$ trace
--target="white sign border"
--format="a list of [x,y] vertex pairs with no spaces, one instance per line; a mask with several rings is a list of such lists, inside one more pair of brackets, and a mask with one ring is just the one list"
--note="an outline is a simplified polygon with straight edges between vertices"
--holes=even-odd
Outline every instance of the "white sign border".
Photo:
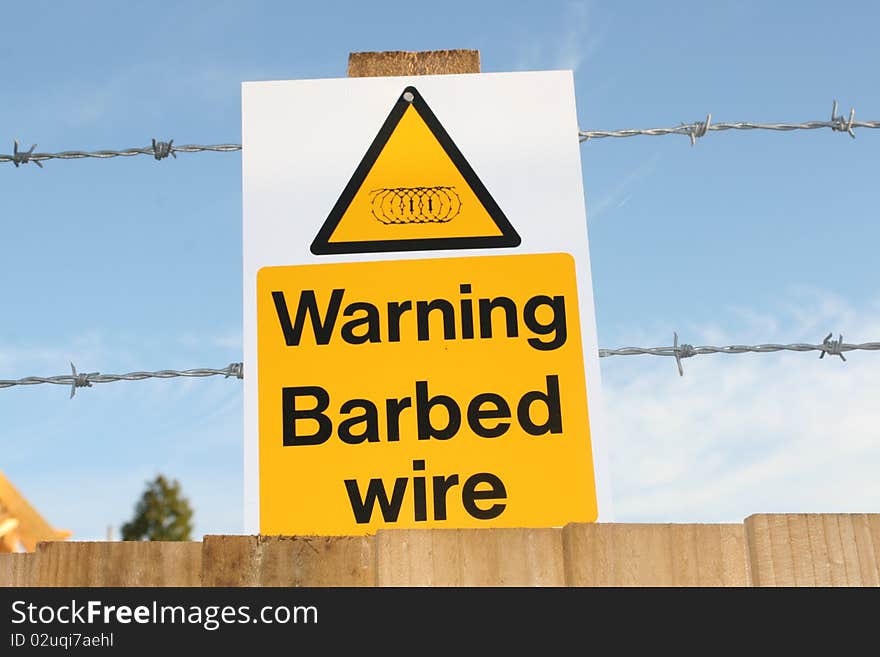
[[[242,83],[243,320],[244,380],[244,532],[259,533],[259,460],[256,304],[256,273],[263,266],[537,253],[571,253],[575,260],[595,480],[600,523],[613,521],[612,499],[585,206],[572,70],[367,78],[342,78]],[[521,246],[514,248],[333,255],[314,256],[308,248],[388,114],[401,91],[409,84],[417,88],[522,238]],[[562,216],[562,225],[547,225]]]

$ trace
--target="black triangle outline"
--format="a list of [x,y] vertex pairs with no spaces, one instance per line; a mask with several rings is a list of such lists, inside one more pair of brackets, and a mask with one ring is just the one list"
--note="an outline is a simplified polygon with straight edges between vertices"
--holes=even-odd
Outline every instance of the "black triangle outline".
[[[311,245],[310,250],[315,255],[407,251],[515,247],[521,245],[521,238],[415,87],[408,85],[400,95],[380,130],[335,204]],[[413,106],[463,177],[501,232],[500,236],[483,236],[337,242],[329,242],[332,235],[400,121],[409,105]],[[412,95],[411,102],[404,97],[407,93]]]

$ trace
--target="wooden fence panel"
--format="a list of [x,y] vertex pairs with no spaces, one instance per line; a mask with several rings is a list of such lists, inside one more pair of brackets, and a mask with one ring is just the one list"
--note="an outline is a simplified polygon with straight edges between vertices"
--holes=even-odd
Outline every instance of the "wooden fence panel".
[[61,587],[166,586],[200,586],[202,543],[192,542],[132,542],[48,542],[39,544],[37,552],[36,585],[41,586]]
[[356,586],[752,586],[880,586],[880,514],[764,514],[750,516],[743,525],[707,524],[573,524],[561,529],[382,530],[373,536],[313,537],[207,536],[202,543],[98,542],[43,542],[33,554],[0,554],[0,587],[49,586]]
[[0,554],[0,587],[25,587],[34,586],[36,581],[36,567],[37,555],[34,553],[7,553],[5,554]]
[[705,524],[601,524],[570,524],[563,529],[566,584],[572,586],[748,586],[749,582],[743,529],[741,525]]
[[759,514],[746,518],[745,525],[750,563],[754,586],[880,586],[880,514]]
[[368,536],[322,537],[310,536],[206,536],[203,543],[202,580],[204,586],[276,586],[280,587],[301,586],[374,586],[376,581],[375,568],[375,538]]
[[564,586],[564,571],[561,529],[427,529],[423,530],[380,530],[377,534],[378,586]]

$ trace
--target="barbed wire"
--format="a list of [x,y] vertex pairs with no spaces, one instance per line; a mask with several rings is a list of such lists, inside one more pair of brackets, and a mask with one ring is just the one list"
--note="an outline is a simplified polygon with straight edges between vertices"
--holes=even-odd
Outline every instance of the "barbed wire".
[[[603,138],[620,138],[644,135],[649,136],[660,136],[674,134],[689,136],[692,145],[711,131],[744,130],[764,130],[779,131],[810,130],[826,128],[839,132],[845,132],[855,139],[855,128],[880,129],[880,121],[854,121],[855,109],[851,109],[848,117],[837,115],[838,104],[835,99],[830,120],[799,123],[781,123],[765,124],[745,122],[723,123],[711,123],[711,114],[707,115],[706,120],[669,128],[631,129],[611,131],[578,131],[579,142]],[[166,159],[169,155],[176,159],[178,153],[221,152],[234,152],[242,150],[242,145],[233,143],[210,145],[189,145],[175,146],[172,139],[164,143],[153,138],[150,146],[117,150],[105,150],[89,151],[77,150],[54,153],[44,152],[35,152],[36,143],[26,150],[21,149],[19,141],[15,139],[12,154],[0,154],[0,162],[12,162],[16,167],[32,163],[43,169],[43,161],[54,159],[69,160],[93,158],[104,159],[142,155],[151,155],[157,160]]]
[[679,344],[677,333],[674,333],[673,346],[649,348],[631,347],[612,349],[599,349],[599,357],[638,355],[670,356],[675,358],[679,373],[683,377],[682,359],[705,354],[716,354],[769,353],[783,351],[792,351],[799,352],[820,351],[820,360],[826,354],[839,356],[845,362],[843,353],[856,350],[873,351],[880,351],[880,342],[872,342],[857,344],[844,343],[841,334],[836,341],[832,339],[832,333],[828,334],[820,344],[807,344],[801,343],[783,344],[736,345],[720,346],[695,346],[685,343]]
[[205,377],[221,375],[227,378],[233,377],[239,379],[243,379],[243,365],[240,361],[221,369],[202,368],[183,370],[164,370],[148,372],[141,371],[122,374],[78,373],[75,366],[71,363],[72,374],[44,377],[33,376],[15,380],[0,380],[0,389],[17,386],[24,386],[42,384],[52,384],[70,386],[70,398],[74,397],[77,388],[90,387],[96,383],[106,383],[120,381],[135,381],[153,378],[166,379],[181,377]]
[[706,120],[669,128],[637,129],[610,131],[579,131],[579,141],[582,143],[592,139],[607,138],[620,138],[644,135],[649,136],[659,136],[675,134],[689,136],[692,147],[697,140],[711,131],[744,130],[767,130],[778,131],[811,130],[823,128],[829,128],[833,131],[846,133],[855,138],[855,128],[880,129],[880,121],[854,121],[855,109],[851,108],[849,117],[837,116],[838,102],[834,100],[830,121],[813,121],[801,123],[781,123],[765,124],[745,122],[725,123],[711,123],[711,114],[707,114]]
[[0,162],[11,162],[17,167],[24,164],[33,163],[43,169],[42,161],[54,159],[68,160],[89,158],[106,159],[118,157],[128,157],[140,155],[151,155],[157,160],[165,159],[170,155],[176,159],[176,153],[219,152],[233,152],[242,150],[241,144],[195,145],[173,146],[173,139],[166,142],[159,141],[153,139],[151,145],[146,147],[115,150],[83,151],[79,150],[54,153],[33,152],[37,144],[32,145],[28,150],[21,150],[19,140],[14,140],[13,154],[0,154]]
[[[803,343],[713,346],[695,346],[685,343],[679,343],[678,334],[674,333],[673,346],[644,348],[640,347],[630,347],[598,350],[598,356],[602,358],[614,356],[647,355],[671,357],[675,359],[680,377],[684,373],[681,360],[699,355],[721,353],[725,354],[766,353],[785,351],[805,352],[820,351],[820,359],[826,355],[837,356],[846,361],[844,353],[857,350],[870,351],[880,351],[880,341],[857,344],[844,343],[841,334],[835,341],[830,332],[820,344],[807,344]],[[153,378],[166,379],[181,377],[199,377],[222,376],[229,378],[243,379],[244,373],[243,362],[234,362],[221,369],[204,368],[183,370],[166,370],[120,374],[80,373],[71,362],[71,374],[46,377],[33,376],[15,380],[0,380],[0,389],[5,388],[42,384],[50,384],[70,386],[70,398],[74,397],[77,388],[90,387],[94,384],[122,381],[136,381]]]

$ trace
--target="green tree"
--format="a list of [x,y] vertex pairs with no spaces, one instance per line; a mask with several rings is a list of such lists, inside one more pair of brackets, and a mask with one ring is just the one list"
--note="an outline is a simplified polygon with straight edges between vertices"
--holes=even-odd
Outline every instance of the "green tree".
[[146,489],[136,506],[134,516],[131,521],[121,526],[122,539],[126,541],[186,541],[191,540],[193,512],[187,499],[182,496],[181,487],[177,479],[169,482],[163,475],[159,475],[152,482],[148,482]]

